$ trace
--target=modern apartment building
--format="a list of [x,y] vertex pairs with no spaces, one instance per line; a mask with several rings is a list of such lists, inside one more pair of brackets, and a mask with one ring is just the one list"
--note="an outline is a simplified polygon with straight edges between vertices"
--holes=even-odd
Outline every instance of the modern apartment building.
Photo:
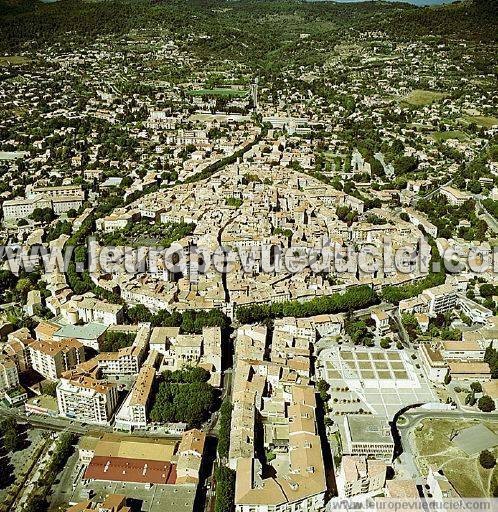
[[19,386],[19,379],[17,367],[14,361],[10,358],[6,356],[0,354],[0,392],[4,392],[16,387]]
[[115,352],[104,352],[96,356],[94,360],[101,372],[105,375],[134,375],[139,373],[141,365],[146,353],[148,346],[150,334],[150,327],[147,325],[142,325],[137,332],[136,336],[131,346],[122,348]]
[[38,340],[31,343],[28,348],[32,368],[47,379],[54,381],[60,378],[63,373],[74,368],[79,364],[85,361],[84,346],[78,341],[74,339],[59,340],[61,341],[49,340]]
[[451,285],[446,283],[432,288],[426,289],[423,293],[429,300],[429,314],[436,315],[454,308],[457,301],[457,294],[455,288]]
[[68,372],[62,376],[56,389],[58,406],[60,415],[71,419],[75,419],[79,421],[104,425],[110,423],[117,405],[118,394],[116,384],[97,380],[92,377],[74,372]]
[[116,416],[116,428],[130,430],[137,428],[145,428],[148,421],[148,412],[150,403],[151,393],[155,377],[155,369],[151,366],[147,365],[143,365],[133,386]]

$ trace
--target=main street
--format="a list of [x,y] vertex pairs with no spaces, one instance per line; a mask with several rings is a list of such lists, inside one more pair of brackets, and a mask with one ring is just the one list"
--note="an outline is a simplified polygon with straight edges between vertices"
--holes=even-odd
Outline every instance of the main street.
[[15,408],[10,409],[5,407],[0,407],[0,419],[13,418],[22,423],[28,423],[33,427],[58,432],[65,430],[80,435],[86,434],[90,431],[107,432],[112,432],[112,427],[106,426],[94,425],[88,426],[83,423],[72,421],[59,417],[54,417],[37,414],[26,415],[26,413]]

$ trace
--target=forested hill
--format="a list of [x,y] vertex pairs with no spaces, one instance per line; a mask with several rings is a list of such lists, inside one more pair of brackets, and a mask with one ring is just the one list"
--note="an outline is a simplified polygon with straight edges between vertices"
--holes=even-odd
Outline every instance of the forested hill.
[[[428,35],[490,41],[498,38],[498,0],[473,0],[441,6],[420,8],[405,3],[371,2],[358,3],[308,2],[269,0],[265,1],[249,0],[230,2],[223,0],[114,0],[98,2],[84,2],[80,0],[61,0],[55,3],[45,4],[32,0],[0,0],[0,51],[12,51],[20,48],[28,41],[32,44],[93,38],[97,35],[123,34],[134,28],[168,29],[179,34],[201,33],[211,36],[193,50],[210,57],[215,52],[220,58],[225,53],[232,58],[243,60],[250,64],[265,65],[265,60],[282,58],[313,59],[312,47],[305,55],[293,55],[292,45],[302,33],[307,33],[315,44],[325,46],[339,40],[344,30],[373,31],[384,31],[393,36],[407,39]],[[67,38],[68,31],[72,33],[71,38]]]
[[465,39],[472,39],[488,41],[498,41],[498,0],[474,0],[463,2],[457,2],[447,5],[409,9],[397,13],[385,23],[388,32],[398,36],[409,37],[413,35],[430,35],[455,36]]

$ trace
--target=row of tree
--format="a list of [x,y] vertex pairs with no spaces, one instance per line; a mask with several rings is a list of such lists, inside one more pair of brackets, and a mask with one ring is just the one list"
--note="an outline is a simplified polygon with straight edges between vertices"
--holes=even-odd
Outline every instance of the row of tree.
[[229,455],[230,441],[231,426],[232,412],[232,404],[228,398],[223,401],[223,402],[220,408],[219,422],[218,445],[218,453],[221,459],[227,459]]
[[23,510],[25,512],[44,512],[48,509],[49,505],[47,498],[57,476],[64,468],[68,459],[73,451],[73,445],[76,439],[74,434],[69,432],[63,432],[60,436],[55,445],[52,457],[50,461],[45,469],[43,478],[38,483],[36,489],[27,501]]
[[379,303],[379,298],[373,289],[366,285],[362,285],[347,289],[345,292],[315,298],[309,301],[301,302],[297,300],[268,304],[258,304],[237,308],[236,312],[237,320],[242,323],[250,323],[261,322],[271,318],[275,318],[288,316],[297,317],[307,317],[322,314],[332,314],[351,311],[365,308]]
[[203,327],[220,327],[222,330],[228,328],[230,324],[230,319],[221,311],[217,309],[213,309],[206,311],[187,310],[182,313],[175,311],[171,313],[166,310],[161,310],[156,313],[151,313],[144,305],[137,305],[126,309],[126,313],[127,321],[133,324],[143,322],[150,322],[152,326],[173,327],[180,327],[181,333],[194,334],[201,334]]

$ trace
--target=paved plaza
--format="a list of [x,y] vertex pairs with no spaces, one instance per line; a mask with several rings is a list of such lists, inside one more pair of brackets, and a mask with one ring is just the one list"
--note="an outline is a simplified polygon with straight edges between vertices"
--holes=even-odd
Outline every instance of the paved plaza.
[[336,414],[363,413],[385,416],[391,419],[399,410],[408,405],[437,401],[431,386],[421,369],[417,369],[415,364],[406,353],[394,350],[335,347],[321,352],[320,359],[322,377],[329,383],[331,399],[333,403],[333,409]]

